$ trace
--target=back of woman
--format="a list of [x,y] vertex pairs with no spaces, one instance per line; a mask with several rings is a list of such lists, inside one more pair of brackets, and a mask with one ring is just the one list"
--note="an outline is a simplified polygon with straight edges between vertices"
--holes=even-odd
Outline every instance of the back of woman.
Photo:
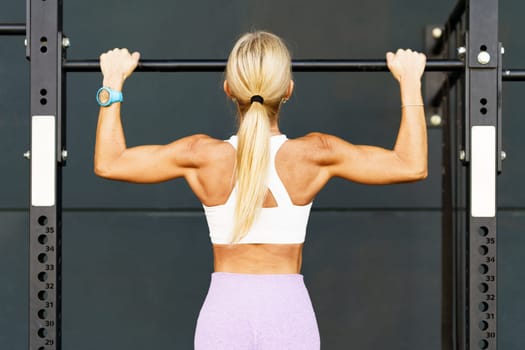
[[97,98],[101,105],[95,151],[95,172],[100,176],[116,180],[143,183],[153,183],[183,177],[203,204],[214,254],[214,266],[209,290],[196,323],[195,349],[293,349],[316,350],[320,348],[320,338],[315,314],[301,273],[302,253],[310,210],[315,196],[333,176],[368,184],[384,184],[414,181],[425,178],[427,173],[426,127],[422,104],[420,79],[425,66],[425,56],[410,50],[400,50],[386,55],[388,65],[401,90],[401,122],[395,146],[391,150],[378,147],[355,145],[335,136],[319,133],[312,133],[296,139],[288,139],[279,128],[280,110],[293,94],[290,53],[280,38],[268,32],[256,32],[243,35],[236,43],[229,57],[225,74],[224,91],[236,106],[238,113],[238,133],[225,141],[205,135],[194,135],[177,140],[167,145],[151,145],[127,148],[120,118],[121,91],[125,80],[137,66],[140,55],[123,49],[116,49],[100,56],[104,81]]

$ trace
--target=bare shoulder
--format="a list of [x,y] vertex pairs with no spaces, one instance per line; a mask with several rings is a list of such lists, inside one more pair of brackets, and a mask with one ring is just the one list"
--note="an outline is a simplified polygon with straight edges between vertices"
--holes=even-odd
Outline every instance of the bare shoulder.
[[193,152],[196,153],[202,154],[203,156],[207,154],[213,156],[220,153],[232,148],[228,143],[223,140],[215,138],[205,134],[195,134],[181,139],[179,140],[183,140],[187,148]]
[[307,150],[320,150],[320,151],[333,149],[334,142],[336,142],[340,139],[337,137],[329,134],[318,132],[311,132],[301,137],[291,140],[301,147]]
[[180,139],[180,141],[183,141],[189,148],[197,150],[211,146],[216,145],[218,145],[224,141],[217,139],[205,134],[195,134]]
[[196,134],[185,137],[173,142],[171,145],[174,152],[178,153],[178,156],[186,158],[186,161],[190,163],[192,167],[199,167],[204,166],[210,163],[230,157],[234,150],[228,143],[205,134]]
[[320,165],[326,162],[330,162],[330,158],[333,157],[333,150],[341,140],[337,137],[332,135],[319,132],[313,132],[295,139],[290,139],[290,150],[294,152],[296,156],[298,156],[308,161],[316,163]]

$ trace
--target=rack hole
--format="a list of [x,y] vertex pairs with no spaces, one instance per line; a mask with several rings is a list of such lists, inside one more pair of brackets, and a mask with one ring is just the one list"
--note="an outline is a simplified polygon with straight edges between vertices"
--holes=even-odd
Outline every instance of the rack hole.
[[484,302],[480,302],[478,306],[479,310],[483,312],[487,311],[489,307],[488,303]]
[[487,113],[487,108],[483,107],[480,109],[481,114],[486,115]]
[[47,330],[44,328],[40,328],[37,333],[40,338],[45,338],[47,335]]
[[480,236],[484,237],[488,235],[489,231],[487,227],[485,226],[481,226],[480,228],[479,226],[478,232]]
[[487,51],[487,46],[485,45],[481,45],[480,47],[480,51]]
[[480,292],[484,293],[488,292],[489,288],[488,284],[484,283],[481,283],[478,288]]
[[479,267],[479,272],[482,274],[486,274],[489,270],[489,269],[488,265],[484,264],[481,264]]
[[47,311],[44,309],[42,309],[38,311],[38,317],[41,319],[46,319],[47,317]]
[[479,324],[479,329],[483,331],[488,329],[488,325],[489,326],[487,322],[485,321],[481,321]]
[[47,103],[47,99],[45,98],[41,98],[40,101],[41,105],[46,105]]
[[47,299],[48,295],[46,291],[40,291],[38,294],[38,298],[43,301]]
[[43,244],[43,245],[47,243],[48,241],[48,239],[46,235],[40,235],[38,238],[39,243]]
[[45,216],[41,216],[37,219],[38,223],[42,226],[45,226],[48,222],[48,218]]
[[483,98],[482,99],[481,97],[480,102],[482,105],[486,105],[487,103],[487,99]]
[[484,340],[480,340],[479,345],[480,349],[487,349],[489,345],[488,341],[487,341],[483,339]]
[[45,282],[46,281],[48,276],[46,272],[42,272],[38,274],[38,279],[43,282]]
[[[41,346],[43,347],[39,347],[38,350],[45,350],[45,347]],[[42,0],[44,1],[46,0]]]
[[45,89],[41,89],[40,92],[41,96],[46,96],[47,94],[47,90]]
[[482,255],[486,255],[488,252],[488,247],[484,245],[483,245],[479,247],[479,253]]
[[42,53],[46,53],[47,51],[47,37],[41,37],[40,39],[41,45],[40,50]]
[[42,263],[43,263],[47,262],[48,258],[47,254],[43,253],[42,253],[38,255],[38,261]]

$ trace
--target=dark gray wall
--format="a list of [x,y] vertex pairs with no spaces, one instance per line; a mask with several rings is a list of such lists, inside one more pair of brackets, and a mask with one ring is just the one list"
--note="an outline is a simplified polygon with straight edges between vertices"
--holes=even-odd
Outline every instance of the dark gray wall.
[[[156,185],[132,185],[101,180],[92,174],[93,150],[97,111],[94,95],[102,80],[99,74],[76,73],[68,75],[68,166],[64,169],[63,268],[63,345],[65,350],[101,349],[192,348],[194,324],[207,289],[212,268],[211,251],[206,225],[199,204],[182,180]],[[424,183],[375,187],[332,181],[316,200],[305,245],[303,271],[319,321],[323,349],[440,349],[441,247],[440,206],[441,130],[430,129],[430,176]],[[238,35],[253,28],[268,29],[286,38],[295,58],[377,58],[398,47],[423,48],[422,32],[425,25],[444,22],[455,1],[380,0],[366,1],[165,1],[69,0],[64,3],[64,28],[73,45],[69,50],[69,58],[96,58],[101,52],[117,46],[141,51],[144,58],[225,58]],[[21,155],[29,146],[28,111],[28,70],[22,38],[0,37],[0,214],[0,343],[2,349],[27,350],[28,164]],[[392,146],[399,121],[399,94],[394,80],[384,73],[297,73],[295,95],[283,112],[283,131],[293,138],[313,130],[333,133],[357,143]],[[123,117],[129,145],[167,142],[184,135],[201,132],[226,139],[234,130],[233,110],[221,92],[222,76],[215,73],[137,74],[126,84]],[[521,349],[521,335],[525,333],[524,303],[525,188],[520,185],[525,172],[520,153],[525,147],[521,106],[525,85],[506,82],[504,96],[504,145],[508,156],[499,182],[500,350]],[[506,49],[505,66],[525,67],[522,15],[525,5],[517,1],[501,1],[500,37]],[[24,22],[24,2],[9,0],[0,4],[0,22]]]

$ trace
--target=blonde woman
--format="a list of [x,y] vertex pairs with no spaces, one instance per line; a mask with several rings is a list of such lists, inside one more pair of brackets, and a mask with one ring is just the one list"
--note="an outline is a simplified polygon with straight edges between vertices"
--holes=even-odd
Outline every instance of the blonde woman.
[[214,256],[214,268],[208,293],[200,312],[196,327],[195,346],[196,350],[267,349],[315,350],[320,348],[320,338],[315,314],[301,273],[302,249],[312,200],[333,176],[368,184],[387,184],[421,180],[427,176],[427,146],[425,121],[420,86],[426,60],[423,54],[405,50],[385,54],[389,69],[400,84],[401,96],[401,122],[395,146],[392,150],[377,147],[354,145],[337,137],[320,133],[312,133],[296,139],[288,139],[279,129],[279,113],[282,106],[292,95],[294,84],[292,80],[290,54],[280,38],[267,32],[254,32],[243,35],[234,46],[227,63],[224,90],[238,108],[239,125],[237,134],[225,141],[202,135],[189,136],[165,145],[151,145],[127,148],[120,118],[121,91],[124,83],[138,64],[139,53],[130,54],[126,49],[115,49],[100,56],[104,84],[96,96],[101,105],[95,146],[95,173],[104,178],[139,183],[155,183],[183,177],[202,203],[209,227]]

